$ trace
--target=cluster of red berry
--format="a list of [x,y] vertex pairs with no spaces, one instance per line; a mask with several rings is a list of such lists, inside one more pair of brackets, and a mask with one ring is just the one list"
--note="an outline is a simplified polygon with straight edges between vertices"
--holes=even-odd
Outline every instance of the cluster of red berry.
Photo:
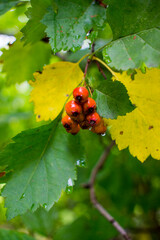
[[85,129],[89,129],[93,132],[99,134],[104,134],[106,131],[106,127],[103,120],[95,110],[96,110],[96,103],[93,99],[89,97],[89,93],[87,89],[84,87],[78,87],[74,89],[73,94],[74,100],[69,101],[66,105],[65,108],[67,115],[63,117],[62,122],[63,125],[67,132],[73,134],[73,135],[77,134],[80,130],[80,128]]

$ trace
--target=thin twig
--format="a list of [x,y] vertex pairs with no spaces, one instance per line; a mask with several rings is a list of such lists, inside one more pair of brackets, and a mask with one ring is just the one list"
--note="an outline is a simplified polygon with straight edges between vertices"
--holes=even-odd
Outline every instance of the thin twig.
[[94,51],[95,46],[95,43],[93,42],[91,50],[92,54],[95,50]]
[[[92,60],[88,58],[87,61],[84,72],[84,77],[83,78],[85,79],[87,72],[89,64],[91,61]],[[94,51],[95,42],[94,44],[93,42],[91,49],[91,53],[95,52]]]
[[99,70],[99,71],[102,75],[104,78],[104,79],[108,79],[107,78],[100,65],[98,61],[95,61]]
[[99,160],[93,169],[91,173],[90,179],[89,183],[83,185],[83,187],[91,189],[90,190],[90,198],[92,203],[97,210],[113,225],[118,232],[122,235],[125,240],[131,240],[131,239],[128,235],[126,231],[121,226],[107,211],[97,200],[95,193],[94,186],[96,179],[97,174],[99,171],[103,166],[112,148],[115,143],[113,140],[109,146],[107,146],[107,147],[101,156]]
[[89,59],[87,59],[87,61],[84,72],[84,79],[85,79],[87,72],[89,64],[91,60]]

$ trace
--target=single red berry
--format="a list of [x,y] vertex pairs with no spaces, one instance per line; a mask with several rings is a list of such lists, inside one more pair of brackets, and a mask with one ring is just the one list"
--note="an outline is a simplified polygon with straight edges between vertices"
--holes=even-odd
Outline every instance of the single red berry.
[[66,129],[67,132],[73,134],[71,135],[75,135],[80,131],[80,127],[79,124],[76,124],[76,127],[71,128],[73,129],[68,130]]
[[66,130],[71,130],[71,129],[76,127],[77,125],[77,123],[76,123],[67,115],[63,117],[61,121],[63,125]]
[[95,111],[96,107],[96,102],[93,100],[95,99],[89,98],[88,99],[83,105],[83,110],[86,115],[89,114],[93,113]]
[[77,103],[81,104],[87,101],[89,94],[88,90],[84,87],[78,87],[74,89],[73,94],[74,98]]
[[0,172],[0,177],[2,177],[6,175],[6,172],[4,171],[2,172]]
[[98,126],[96,126],[92,127],[91,131],[98,134],[105,134],[105,133],[107,129],[108,128],[104,125],[104,121],[102,120]]
[[88,122],[91,126],[96,126],[100,124],[101,120],[101,119],[98,113],[96,112],[88,115],[87,116],[86,118]]
[[71,117],[76,117],[82,113],[82,107],[79,105],[73,100],[72,100],[68,102],[65,107],[66,113]]

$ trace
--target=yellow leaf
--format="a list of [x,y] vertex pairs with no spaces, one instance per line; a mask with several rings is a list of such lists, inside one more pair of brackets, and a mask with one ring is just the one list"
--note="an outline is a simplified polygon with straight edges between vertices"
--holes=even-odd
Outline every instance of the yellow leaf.
[[45,120],[46,121],[50,119],[52,120],[56,118],[56,117],[61,111],[68,97],[72,92],[75,87],[81,82],[83,77],[83,73],[79,67],[78,63],[64,62],[58,62],[45,66],[42,73],[37,73],[39,72],[34,73],[35,82],[29,82],[33,87],[30,100],[34,102],[35,107],[34,112],[35,112],[37,121]]
[[138,158],[142,162],[151,154],[152,157],[159,160],[160,158],[160,69],[152,68],[154,69],[147,70],[146,74],[144,74],[138,69],[133,81],[124,71],[122,75],[116,72],[116,78],[124,84],[128,92],[131,102],[137,107],[131,113],[127,113],[126,116],[120,116],[115,120],[108,119],[107,122],[111,127],[110,128],[112,139],[116,140],[119,150],[129,147],[130,153]]

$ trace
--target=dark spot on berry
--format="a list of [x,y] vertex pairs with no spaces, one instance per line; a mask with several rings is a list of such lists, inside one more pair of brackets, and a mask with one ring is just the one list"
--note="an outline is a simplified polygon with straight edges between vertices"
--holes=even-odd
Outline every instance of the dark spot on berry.
[[69,124],[65,123],[64,126],[67,130],[71,130],[71,128]]
[[72,112],[72,115],[75,117],[77,117],[79,113],[77,112]]
[[42,74],[42,71],[36,71],[40,74]]
[[90,125],[93,125],[97,122],[95,120],[91,120],[90,123]]
[[82,97],[81,96],[77,96],[76,99],[79,103],[82,101]]
[[153,126],[149,126],[148,130],[149,128],[149,130],[153,129]]
[[120,131],[120,135],[123,135],[123,131]]
[[39,118],[42,116],[38,115],[38,119]]
[[94,108],[92,107],[91,106],[88,110],[88,112],[89,114],[94,112]]
[[148,149],[148,147],[145,148]]
[[159,149],[156,149],[156,151],[159,151]]
[[55,67],[52,67],[52,69],[55,69]]

